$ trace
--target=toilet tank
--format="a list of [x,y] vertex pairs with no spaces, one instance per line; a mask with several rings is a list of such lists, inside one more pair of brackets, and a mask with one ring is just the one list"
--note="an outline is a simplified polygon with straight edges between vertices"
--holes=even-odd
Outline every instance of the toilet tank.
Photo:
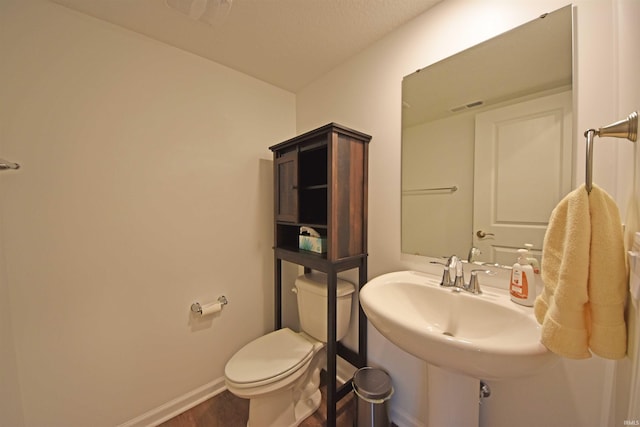
[[[301,330],[322,342],[327,342],[327,280],[325,274],[315,272],[299,276],[294,283],[297,295],[298,310]],[[337,278],[337,297],[336,310],[337,314],[336,327],[336,339],[341,340],[346,334],[350,324],[352,295],[355,289],[353,283]]]

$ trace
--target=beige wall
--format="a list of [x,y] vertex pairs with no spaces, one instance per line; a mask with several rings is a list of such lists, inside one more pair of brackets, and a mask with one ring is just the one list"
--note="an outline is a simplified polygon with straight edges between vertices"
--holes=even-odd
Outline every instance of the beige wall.
[[[4,254],[2,247],[2,235],[0,229],[0,426],[22,427],[24,422],[21,395],[16,360],[15,347],[13,334],[9,301],[9,296],[3,260]],[[2,185],[0,181],[0,200],[4,200],[2,192]]]
[[[525,0],[516,2],[504,0],[446,0],[321,78],[300,92],[297,97],[297,127],[300,132],[328,121],[335,121],[373,135],[370,146],[369,203],[369,277],[390,271],[411,268],[426,270],[430,268],[425,260],[400,254],[400,185],[401,81],[403,76],[509,29],[568,4],[565,0]],[[576,425],[587,427],[607,426],[613,414],[609,399],[617,392],[623,396],[625,388],[616,389],[613,380],[614,364],[595,358],[584,361],[564,361],[545,374],[534,378],[491,384],[493,395],[481,408],[481,425],[494,427],[511,426],[515,418],[521,426],[553,426]],[[626,19],[616,13],[616,5],[630,0],[580,0],[573,2],[577,8],[576,96],[575,129],[585,129],[607,123],[627,114],[615,105],[621,90],[616,86],[617,76],[615,47],[619,36],[614,31],[616,19]],[[426,372],[423,363],[398,349],[370,326],[369,351],[371,362],[382,365],[390,371],[397,389],[391,405],[393,420],[401,426],[424,425],[426,418]],[[629,170],[622,164],[616,169],[618,144],[597,147],[597,157],[594,167],[594,180],[624,203],[620,185],[629,179]],[[584,141],[577,131],[576,182],[584,181]],[[636,98],[627,107],[640,107]]]
[[[2,253],[6,274],[0,274],[2,374],[11,373],[11,346],[5,353],[4,341],[13,335],[19,384],[26,426],[112,426],[124,423],[198,388],[204,395],[220,386],[226,360],[243,345],[273,326],[272,267],[272,169],[268,147],[295,134],[295,95],[211,62],[46,1],[0,0],[0,58],[1,142],[2,156],[22,164],[21,170],[1,175]],[[211,302],[224,293],[230,302],[221,315],[197,322],[189,314],[192,301]]]

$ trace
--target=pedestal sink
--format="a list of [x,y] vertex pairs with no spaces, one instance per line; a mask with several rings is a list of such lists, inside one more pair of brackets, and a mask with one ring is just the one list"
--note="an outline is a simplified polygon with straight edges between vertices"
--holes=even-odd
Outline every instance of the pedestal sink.
[[[521,306],[512,302],[506,291],[483,286],[482,294],[476,295],[452,288],[441,287],[439,277],[429,274],[412,271],[401,271],[382,275],[371,280],[361,289],[360,302],[370,322],[382,335],[405,351],[429,363],[429,376],[440,377],[450,371],[451,375],[445,382],[456,381],[467,389],[475,387],[475,397],[479,386],[479,380],[501,380],[534,374],[554,363],[558,359],[540,343],[540,326],[535,319],[532,308]],[[445,425],[446,414],[433,414],[430,410],[430,425]],[[442,408],[442,404],[435,404],[432,398],[449,399],[429,389],[430,409]],[[454,425],[463,422],[468,426],[469,420],[452,420],[448,425]],[[452,394],[458,394],[456,404],[460,410],[459,390]]]

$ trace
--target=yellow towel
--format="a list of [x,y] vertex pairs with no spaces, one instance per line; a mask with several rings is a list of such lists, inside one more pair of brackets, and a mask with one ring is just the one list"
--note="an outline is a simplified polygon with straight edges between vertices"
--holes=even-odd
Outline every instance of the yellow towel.
[[590,349],[598,356],[615,359],[622,358],[626,353],[626,326],[624,322],[624,303],[626,295],[626,273],[621,223],[617,206],[608,194],[594,184],[590,195],[583,185],[567,195],[558,205],[552,213],[543,245],[542,266],[542,278],[545,285],[542,293],[536,300],[534,308],[537,321],[543,325],[541,341],[548,348],[555,353],[568,358],[579,359],[591,357]]
[[541,342],[554,353],[570,358],[578,359],[591,357],[588,348],[588,334],[585,307],[588,301],[587,283],[589,272],[590,221],[588,193],[583,185],[566,196],[552,212],[543,244],[542,267],[542,278],[545,285],[542,293],[535,301],[534,309],[537,320],[543,325]]
[[623,233],[618,207],[613,199],[603,190],[594,185],[589,197],[591,220],[591,239],[589,281],[588,287],[589,297],[589,309],[591,329],[589,343],[592,352],[602,357],[610,359],[619,359],[624,357],[626,353],[627,337],[624,312],[628,286],[626,262]]

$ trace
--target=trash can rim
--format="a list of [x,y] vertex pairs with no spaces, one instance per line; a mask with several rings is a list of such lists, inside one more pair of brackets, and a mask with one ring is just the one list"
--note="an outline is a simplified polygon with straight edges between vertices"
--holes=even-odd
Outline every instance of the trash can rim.
[[353,376],[352,385],[357,396],[370,403],[382,403],[390,398],[394,391],[389,374],[383,369],[371,367],[364,367],[357,370]]

